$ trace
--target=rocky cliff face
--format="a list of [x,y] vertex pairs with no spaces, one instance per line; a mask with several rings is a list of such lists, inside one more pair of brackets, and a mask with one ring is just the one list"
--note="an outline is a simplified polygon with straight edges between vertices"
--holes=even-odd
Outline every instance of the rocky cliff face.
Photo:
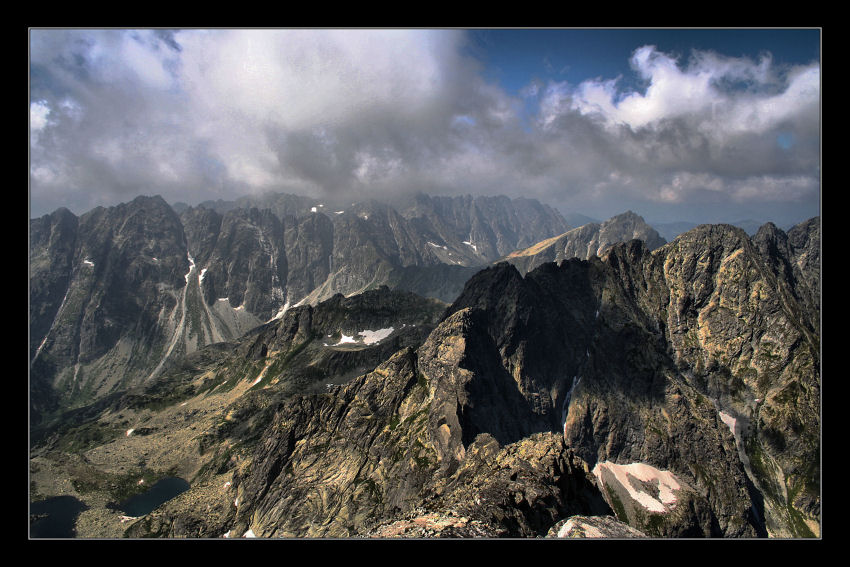
[[[31,223],[31,300],[33,320],[30,341],[36,348],[32,354],[31,380],[40,387],[53,390],[54,398],[63,404],[99,395],[150,373],[159,357],[168,347],[169,331],[177,325],[186,274],[190,269],[182,226],[176,214],[162,199],[140,197],[130,203],[108,209],[98,208],[76,219],[65,210]],[[39,416],[39,399],[33,400],[34,418]]]
[[539,241],[526,248],[515,250],[501,258],[516,266],[523,274],[544,263],[560,261],[571,258],[588,259],[593,256],[601,256],[615,244],[635,239],[643,240],[651,251],[667,242],[638,215],[630,211],[599,223],[589,223],[566,232],[558,236]]
[[443,403],[445,381],[460,370],[453,366],[464,353],[462,315],[442,322],[417,353],[412,347],[403,348],[373,370],[328,393],[286,398],[251,452],[244,452],[226,469],[227,487],[215,499],[202,501],[225,513],[210,515],[204,506],[187,506],[192,492],[129,526],[127,536],[239,537],[247,533],[257,537],[371,537],[420,536],[455,537],[542,536],[562,515],[607,513],[609,509],[594,486],[591,472],[565,445],[559,433],[538,434],[503,447],[493,436],[482,434],[465,447],[453,435],[446,418],[458,410]]
[[[716,403],[719,414],[734,435],[745,470],[759,493],[755,506],[772,534],[790,536],[817,534],[819,510],[820,364],[819,313],[810,305],[809,283],[783,268],[793,261],[782,248],[765,246],[766,234],[773,234],[781,243],[783,234],[771,226],[763,227],[751,242],[742,231],[715,227],[692,231],[670,245],[664,266],[671,297],[667,326],[678,364],[693,368],[688,380]],[[804,225],[820,224],[817,218]]]

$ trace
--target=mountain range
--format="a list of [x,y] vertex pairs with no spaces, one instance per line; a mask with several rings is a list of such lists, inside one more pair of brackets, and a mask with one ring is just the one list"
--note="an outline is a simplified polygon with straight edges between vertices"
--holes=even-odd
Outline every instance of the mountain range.
[[43,412],[82,403],[157,375],[173,359],[207,344],[236,338],[251,328],[279,316],[292,305],[322,301],[338,293],[349,295],[386,284],[451,301],[478,266],[518,247],[569,229],[558,212],[535,201],[480,197],[437,198],[420,195],[403,214],[388,205],[372,201],[330,211],[320,202],[282,193],[253,201],[218,203],[182,208],[180,215],[160,197],[142,197],[115,207],[95,209],[78,217],[63,208],[30,222],[30,357],[36,422]]
[[[172,207],[156,196],[76,216],[63,209],[30,222],[31,491],[40,496],[70,494],[87,501],[75,528],[82,537],[590,537],[799,537],[820,535],[820,219],[812,219],[785,232],[768,223],[752,235],[732,225],[700,225],[668,242],[633,212],[573,229],[556,210],[527,199],[419,196],[402,208],[372,201],[343,207],[295,196],[271,195],[237,202]],[[145,483],[170,475],[188,479],[191,488],[143,517],[120,519],[114,506]]]

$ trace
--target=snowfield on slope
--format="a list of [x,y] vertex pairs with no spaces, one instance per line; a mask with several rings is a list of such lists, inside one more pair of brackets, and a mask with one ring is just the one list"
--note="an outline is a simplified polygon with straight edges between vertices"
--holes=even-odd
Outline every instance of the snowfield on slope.
[[394,330],[393,326],[388,328],[380,329],[375,331],[367,330],[361,331],[357,334],[363,337],[363,342],[368,345],[376,343],[391,335]]
[[[606,485],[603,479],[603,472],[607,471],[614,475],[617,482],[627,490],[632,499],[651,512],[665,512],[672,508],[677,502],[676,494],[682,487],[673,473],[660,470],[650,465],[643,463],[633,463],[625,465],[621,465],[609,462],[603,462],[597,464],[592,471],[602,486]],[[656,485],[658,492],[657,497],[646,492],[644,487],[640,485],[636,486],[632,483],[632,479]]]
[[363,330],[358,332],[357,335],[363,339],[358,339],[353,335],[349,336],[342,333],[339,342],[333,345],[324,344],[324,346],[339,346],[345,344],[361,344],[370,345],[375,344],[388,337],[395,331],[394,327],[390,327],[376,330]]

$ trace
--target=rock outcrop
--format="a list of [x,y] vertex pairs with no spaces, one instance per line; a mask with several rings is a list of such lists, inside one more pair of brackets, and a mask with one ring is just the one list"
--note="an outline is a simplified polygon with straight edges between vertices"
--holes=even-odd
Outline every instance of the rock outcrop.
[[648,537],[644,533],[637,530],[611,516],[574,516],[560,521],[548,533],[546,537],[580,539],[589,538],[624,539]]
[[629,211],[599,223],[588,223],[557,236],[540,241],[526,248],[514,250],[499,259],[517,266],[521,273],[526,273],[546,262],[557,262],[572,258],[588,259],[594,256],[601,256],[614,245],[634,239],[643,240],[651,251],[667,242],[637,214]]

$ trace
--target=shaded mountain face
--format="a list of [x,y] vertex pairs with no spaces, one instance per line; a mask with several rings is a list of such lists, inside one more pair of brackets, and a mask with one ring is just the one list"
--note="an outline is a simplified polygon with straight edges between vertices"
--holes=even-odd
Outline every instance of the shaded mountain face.
[[512,251],[500,259],[515,265],[522,273],[526,273],[546,262],[558,262],[571,258],[588,259],[593,256],[601,256],[615,244],[635,239],[643,240],[651,251],[667,242],[638,215],[630,211],[599,223],[588,223],[555,237],[536,242],[527,248]]
[[[657,537],[795,537],[819,535],[820,376],[818,314],[807,311],[805,267],[814,265],[817,229],[807,224],[795,247],[765,247],[732,225],[702,226],[653,251],[638,239],[614,246],[601,256],[543,264],[525,275],[505,262],[477,273],[429,332],[389,353],[374,368],[318,393],[291,392],[271,406],[243,400],[221,411],[231,419],[206,435],[194,458],[211,462],[194,477],[192,489],[126,528],[130,536],[254,537],[435,536],[533,537],[562,532],[564,526]],[[286,312],[283,320],[262,327],[241,340],[240,360],[258,360],[257,373],[275,356],[287,356],[310,333],[304,323],[346,312],[339,296],[333,301]],[[314,347],[343,349],[355,327],[380,324],[363,321],[338,335],[309,341]],[[254,373],[228,372],[230,362],[218,367],[219,376],[232,376],[234,390],[251,385]],[[202,384],[209,366],[184,375],[183,383]],[[572,516],[615,516],[619,522],[589,520]],[[195,403],[199,392],[188,392],[185,403]],[[782,242],[782,232],[764,231]],[[129,443],[119,436],[114,449]]]
[[[159,197],[141,197],[117,207],[96,209],[78,218],[64,209],[30,222],[30,347],[33,423],[39,422],[45,414],[82,404],[128,386],[152,379],[180,356],[212,343],[231,340],[299,304],[316,304],[337,294],[351,295],[386,285],[451,302],[478,266],[488,261],[482,250],[506,250],[567,228],[557,211],[532,201],[497,198],[418,199],[419,207],[404,213],[374,200],[333,209],[307,197],[271,194],[232,202],[219,201],[197,207],[179,206],[180,215]],[[482,253],[475,251],[481,237]]]
[[185,296],[185,276],[190,269],[182,226],[176,214],[160,197],[137,199],[130,203],[107,209],[98,208],[75,219],[65,210],[32,222],[30,228],[31,250],[31,344],[35,347],[32,353],[31,380],[37,392],[51,392],[44,398],[32,396],[34,418],[43,411],[101,394],[121,386],[129,376],[139,377],[151,372],[160,353],[169,349],[167,328],[175,324],[177,307]]

